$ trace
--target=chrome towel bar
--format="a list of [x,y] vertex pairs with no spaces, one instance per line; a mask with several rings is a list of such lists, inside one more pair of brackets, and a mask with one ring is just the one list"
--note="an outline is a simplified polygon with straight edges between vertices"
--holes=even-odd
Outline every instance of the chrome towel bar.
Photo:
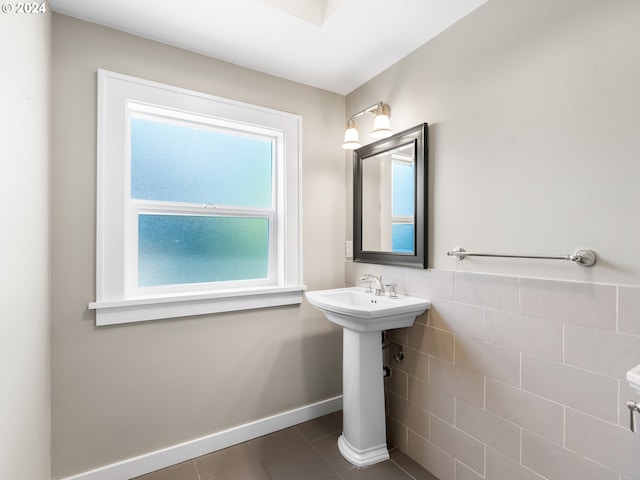
[[585,249],[581,249],[577,251],[572,255],[560,255],[556,256],[542,255],[527,255],[505,254],[496,254],[484,253],[468,252],[459,246],[452,251],[447,251],[447,256],[453,256],[461,260],[468,256],[489,257],[514,258],[533,259],[560,260],[572,261],[581,266],[588,267],[593,266],[596,261],[596,255],[593,250]]

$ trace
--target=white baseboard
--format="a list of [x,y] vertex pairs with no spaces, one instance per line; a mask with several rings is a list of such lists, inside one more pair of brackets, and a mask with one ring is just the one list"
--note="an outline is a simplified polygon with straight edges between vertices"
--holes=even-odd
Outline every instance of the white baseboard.
[[64,480],[127,480],[142,475],[238,444],[339,410],[342,406],[342,396],[337,396],[329,399],[245,424],[140,456],[135,457],[63,479]]

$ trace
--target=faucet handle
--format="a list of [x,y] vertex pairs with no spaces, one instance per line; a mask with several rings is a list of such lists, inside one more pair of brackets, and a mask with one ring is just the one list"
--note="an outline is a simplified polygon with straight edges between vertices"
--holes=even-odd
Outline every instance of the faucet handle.
[[372,281],[369,279],[367,279],[363,281],[366,285],[366,288],[365,293],[371,293],[373,292],[372,285],[371,287]]
[[398,298],[396,290],[397,286],[396,284],[386,284],[385,287],[389,293],[389,297],[392,298]]

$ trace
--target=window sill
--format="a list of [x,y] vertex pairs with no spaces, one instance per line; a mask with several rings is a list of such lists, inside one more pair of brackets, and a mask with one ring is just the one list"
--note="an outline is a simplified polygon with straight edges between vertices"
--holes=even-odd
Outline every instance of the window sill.
[[90,302],[88,308],[96,311],[96,326],[102,326],[198,315],[240,311],[262,308],[301,304],[302,300],[302,295],[306,287],[301,285],[292,287],[270,287],[241,290],[234,290],[182,295],[178,294],[136,298],[117,301]]

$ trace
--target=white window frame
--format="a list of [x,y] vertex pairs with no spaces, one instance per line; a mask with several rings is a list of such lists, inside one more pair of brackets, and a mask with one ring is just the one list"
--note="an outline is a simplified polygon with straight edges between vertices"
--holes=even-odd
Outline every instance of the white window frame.
[[[392,159],[392,172],[393,170],[393,164],[398,164],[412,166],[415,168],[415,158],[411,153],[410,155],[398,153],[392,153],[391,157]],[[415,215],[406,216],[396,215],[393,214],[393,203],[391,200],[391,224],[415,224]],[[395,182],[391,181],[392,187],[391,199],[393,200],[394,197],[393,192],[393,186]],[[414,188],[414,199],[415,197],[415,186]],[[414,172],[414,178],[415,176],[415,170]]]
[[[304,289],[301,272],[300,206],[301,190],[300,146],[301,116],[217,97],[99,69],[98,76],[96,292],[96,301],[89,304],[89,308],[96,311],[97,326],[297,304],[301,303]],[[131,115],[159,115],[171,111],[170,119],[188,122],[208,123],[213,128],[223,128],[241,124],[256,135],[274,139],[274,212],[264,212],[273,221],[270,234],[270,257],[269,278],[265,281],[183,285],[176,287],[137,288],[137,272],[131,267],[137,263],[137,218],[131,224],[133,216],[140,212],[167,211],[167,204],[154,208],[153,202],[137,205],[129,199],[129,119]],[[192,211],[193,206],[169,205],[175,213]],[[202,206],[198,214],[206,214],[207,206]],[[232,209],[221,213],[233,214]]]

